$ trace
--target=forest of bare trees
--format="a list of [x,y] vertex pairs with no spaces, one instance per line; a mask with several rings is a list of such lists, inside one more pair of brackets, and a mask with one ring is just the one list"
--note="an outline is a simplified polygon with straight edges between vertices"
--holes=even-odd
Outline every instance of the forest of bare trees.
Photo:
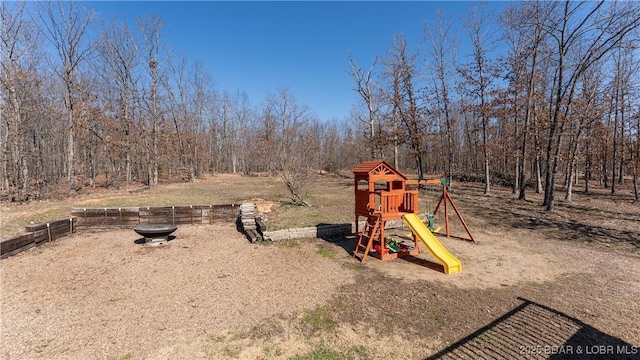
[[[489,13],[483,4],[476,4],[463,19],[450,19],[440,13],[437,22],[424,24],[423,43],[416,47],[426,49],[424,54],[411,53],[402,33],[395,37],[385,58],[363,70],[351,56],[349,73],[361,98],[361,108],[364,142],[398,167],[416,169],[419,176],[428,173],[445,175],[449,181],[456,178],[483,181],[485,194],[490,194],[492,182],[510,186],[520,199],[526,199],[526,189],[544,194],[544,205],[548,211],[553,209],[556,187],[561,182],[568,202],[577,183],[586,193],[594,183],[615,193],[617,184],[631,180],[637,201],[638,191],[640,132],[640,91],[638,73],[631,70],[639,67],[640,4],[632,2],[566,2],[512,2],[499,14]],[[465,38],[454,38],[451,22],[461,22]],[[463,41],[470,43],[468,53],[460,53],[457,45]],[[364,96],[362,89],[378,89],[374,94]],[[376,104],[376,112],[372,114],[370,104]],[[398,146],[402,155],[398,160]]]
[[[297,203],[306,204],[302,191],[312,172],[349,170],[363,160],[382,157],[403,171],[446,177],[450,185],[457,179],[483,181],[486,195],[494,184],[509,186],[525,200],[527,191],[543,192],[545,209],[552,211],[557,187],[568,202],[574,189],[587,192],[597,186],[615,193],[623,182],[632,181],[636,200],[640,200],[638,185],[640,173],[640,68],[640,2],[510,2],[500,14],[492,14],[480,3],[461,19],[439,14],[437,22],[425,23],[420,43],[410,43],[402,33],[390,39],[388,51],[369,60],[346,56],[343,71],[350,77],[358,100],[349,116],[338,120],[320,119],[295,97],[295,89],[275,87],[265,99],[249,99],[246,93],[215,88],[213,78],[198,61],[169,50],[163,19],[149,15],[132,24],[116,19],[98,19],[85,4],[77,2],[1,2],[0,81],[0,191],[3,200],[18,201],[75,193],[89,187],[102,186],[117,188],[137,183],[151,186],[170,181],[190,181],[212,172],[260,172],[281,177]],[[452,24],[461,24],[462,32],[454,35]]]

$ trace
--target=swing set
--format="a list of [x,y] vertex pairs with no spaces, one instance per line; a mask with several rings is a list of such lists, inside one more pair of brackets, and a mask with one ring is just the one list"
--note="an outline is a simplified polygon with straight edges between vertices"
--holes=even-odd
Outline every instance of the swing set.
[[[418,188],[422,185],[442,185],[442,195],[431,217],[430,224],[433,229],[433,220],[442,206],[444,212],[446,236],[473,242],[475,241],[461,215],[446,189],[446,182],[440,179],[424,180],[410,180],[383,160],[365,161],[353,169],[355,190],[355,223],[357,242],[353,255],[363,263],[369,254],[381,260],[386,260],[420,253],[419,240],[437,257],[447,263],[457,262],[452,271],[460,271],[459,262],[447,252],[420,220],[418,216]],[[387,221],[403,219],[412,228],[413,236],[413,244],[409,245],[395,244],[388,246],[385,231]],[[450,231],[449,216],[449,207],[451,207],[464,227],[469,238],[453,236]],[[360,230],[359,217],[366,217],[364,228]]]
[[[414,186],[441,185],[441,195],[437,204],[433,212],[427,215],[428,227],[432,232],[439,233],[439,228],[433,228],[435,227],[434,223],[438,212],[442,207],[444,214],[445,236],[475,243],[475,240],[456,206],[447,189],[447,184],[445,179],[429,179],[425,180],[407,180],[405,184]],[[468,237],[452,235],[450,231],[449,216],[449,207],[451,207],[465,230]],[[429,198],[427,196],[427,210],[431,210]]]

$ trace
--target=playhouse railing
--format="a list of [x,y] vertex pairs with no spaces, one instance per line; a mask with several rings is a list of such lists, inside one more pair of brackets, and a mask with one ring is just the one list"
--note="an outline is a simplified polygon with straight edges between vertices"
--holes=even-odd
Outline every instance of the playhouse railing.
[[402,211],[410,213],[418,213],[418,191],[416,190],[406,190],[403,194],[403,207]]
[[410,190],[408,191],[381,191],[376,193],[380,196],[380,210],[382,213],[393,214],[397,214],[401,212],[417,212],[418,200],[417,202],[418,195],[417,191]]
[[402,192],[395,192],[379,191],[380,199],[380,211],[384,214],[391,214],[398,213],[402,204]]
[[361,214],[366,214],[372,211],[380,212],[384,214],[390,214],[394,216],[402,212],[415,213],[418,211],[418,190],[400,190],[396,191],[375,191],[372,202],[368,191],[356,191],[355,195],[356,199],[356,211]]

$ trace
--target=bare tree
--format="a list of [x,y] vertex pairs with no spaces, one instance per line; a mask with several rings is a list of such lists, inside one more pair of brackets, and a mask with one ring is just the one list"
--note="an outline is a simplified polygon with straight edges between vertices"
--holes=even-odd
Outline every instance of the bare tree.
[[121,152],[124,159],[125,184],[129,185],[132,181],[132,173],[133,149],[136,137],[134,133],[135,125],[134,115],[135,111],[134,106],[137,96],[137,69],[140,64],[138,45],[126,23],[119,23],[114,20],[102,25],[101,40],[98,44],[98,50],[102,60],[96,65],[105,82],[115,89],[115,107],[119,136],[114,137],[115,146],[114,150]]
[[456,41],[451,34],[451,27],[452,23],[445,18],[444,13],[438,11],[438,21],[437,26],[433,28],[429,27],[428,23],[425,23],[424,35],[426,40],[430,43],[429,51],[431,58],[430,67],[433,75],[434,81],[433,89],[436,95],[438,107],[440,112],[444,117],[446,140],[445,145],[446,151],[445,174],[448,188],[452,185],[455,146],[453,133],[455,120],[451,113],[450,86],[451,77],[455,70],[455,57],[454,53],[456,45]]
[[275,169],[291,194],[293,202],[298,205],[309,206],[305,199],[306,187],[310,178],[311,160],[314,152],[312,148],[307,145],[312,135],[308,129],[312,116],[306,106],[298,104],[296,99],[287,88],[280,88],[276,94],[272,94],[267,97],[265,107],[263,111],[263,116],[268,117],[273,128],[268,130],[271,134],[270,143],[271,155],[274,160]]
[[27,99],[34,76],[34,63],[28,60],[33,59],[32,54],[35,50],[38,32],[25,16],[25,2],[15,4],[10,10],[5,0],[0,5],[0,70],[0,87],[1,100],[0,113],[4,123],[0,127],[1,131],[0,144],[2,149],[0,171],[2,178],[0,189],[19,199],[24,199],[30,195],[30,173],[27,161],[28,157],[28,144],[26,143],[28,128],[26,116],[27,108],[31,105]]
[[192,63],[184,56],[175,63],[169,63],[170,75],[162,79],[163,88],[166,92],[169,106],[168,116],[172,119],[176,143],[168,150],[173,154],[177,154],[178,162],[177,166],[180,179],[194,181],[201,173],[202,163],[206,162],[203,155],[207,152],[203,151],[204,142],[201,138],[205,125],[208,109],[212,107],[208,105],[213,101],[213,93],[211,87],[211,79],[204,71],[201,63],[196,61]]
[[45,35],[55,49],[60,61],[60,65],[54,65],[54,70],[64,84],[64,103],[67,115],[67,123],[68,139],[66,152],[67,156],[67,175],[70,185],[70,191],[73,195],[78,189],[77,177],[78,167],[76,155],[76,121],[77,123],[75,108],[77,104],[78,94],[77,79],[80,68],[91,55],[94,48],[92,44],[87,43],[86,38],[87,29],[93,18],[93,13],[89,10],[80,6],[71,0],[70,2],[53,2],[47,3],[45,14],[42,18],[42,23]]
[[477,113],[481,120],[485,186],[484,193],[487,196],[490,192],[490,165],[489,142],[489,121],[490,115],[489,102],[489,94],[495,75],[487,55],[488,50],[488,46],[491,40],[488,36],[488,15],[480,8],[474,8],[471,15],[466,21],[465,26],[467,27],[473,48],[472,61],[466,66],[459,69],[459,73],[463,76],[464,80],[467,84],[466,90],[476,102]]
[[152,186],[157,186],[158,182],[158,176],[159,160],[160,156],[158,147],[159,143],[160,131],[159,127],[162,120],[161,116],[160,99],[159,91],[162,79],[164,74],[160,72],[161,62],[165,62],[160,57],[162,30],[164,26],[162,19],[156,16],[139,19],[138,25],[142,33],[142,56],[146,62],[149,79],[148,95],[143,98],[148,111],[149,123],[148,135],[151,137],[144,139],[150,142],[147,153],[148,184]]
[[169,116],[172,118],[178,147],[176,152],[180,167],[186,166],[189,170],[191,180],[195,180],[195,168],[193,162],[194,159],[190,156],[191,151],[188,148],[188,142],[189,132],[188,125],[190,116],[187,101],[187,89],[190,85],[187,82],[187,76],[186,71],[188,61],[185,55],[178,60],[177,64],[169,63],[169,67],[171,72],[171,79],[176,82],[171,84],[168,76],[163,79],[163,85],[166,90],[170,109]]
[[235,122],[237,131],[236,154],[234,164],[234,170],[236,162],[239,163],[240,167],[245,174],[249,173],[250,163],[252,160],[251,152],[254,145],[253,137],[251,135],[255,133],[255,112],[249,102],[249,98],[246,92],[238,92],[234,95],[235,103],[234,101],[233,115]]
[[195,159],[192,161],[193,168],[189,169],[192,180],[198,177],[202,174],[205,160],[205,152],[203,151],[204,143],[201,139],[205,125],[209,104],[214,101],[212,79],[205,70],[201,62],[197,61],[192,66],[189,76],[189,83],[190,85],[188,89],[191,118],[190,124],[193,135],[190,139],[191,156]]
[[[512,38],[512,59],[524,63],[520,80],[525,89],[524,121],[521,128],[520,155],[517,171],[517,177],[519,181],[519,193],[518,198],[523,201],[526,197],[526,174],[529,137],[529,128],[532,123],[535,113],[536,83],[538,76],[538,69],[545,39],[542,26],[543,18],[547,17],[552,8],[548,3],[538,2],[523,3],[519,6],[509,7],[502,15],[501,20],[508,28],[507,32]],[[539,162],[535,162],[539,168]]]
[[232,95],[227,92],[223,92],[218,98],[216,105],[215,119],[216,133],[217,138],[216,143],[218,151],[218,170],[230,171],[234,173],[237,171],[237,140],[238,133],[234,116],[236,105],[236,100]]
[[595,3],[579,3],[575,5],[567,1],[563,4],[558,4],[561,8],[557,18],[551,18],[543,25],[547,34],[553,38],[555,46],[555,70],[553,86],[554,93],[550,99],[550,116],[546,150],[546,169],[544,205],[547,211],[553,210],[556,177],[560,156],[561,144],[567,119],[571,111],[578,80],[583,73],[612,50],[617,47],[627,34],[640,25],[640,19],[637,15],[640,11],[638,3],[607,3],[603,1]]
[[376,143],[375,139],[376,135],[376,127],[377,115],[379,111],[379,107],[377,103],[374,80],[374,70],[377,64],[377,58],[374,58],[373,62],[367,71],[365,71],[357,65],[350,53],[348,59],[350,64],[350,68],[347,72],[355,80],[355,87],[353,90],[358,93],[367,107],[368,117],[366,118],[358,117],[360,121],[366,123],[369,129],[370,153],[371,159],[376,159]]
[[[640,89],[636,86],[629,96],[629,104],[636,104],[629,107],[629,141],[628,145],[629,153],[629,166],[632,173],[632,182],[635,201],[637,204],[640,200],[640,189],[639,185],[640,171],[640,104]],[[636,53],[631,52],[629,62],[631,67],[637,69],[640,59],[637,55],[637,50],[640,49],[640,45],[636,43],[629,47],[635,48]],[[640,83],[640,75],[637,71],[632,73],[630,83]],[[635,35],[636,40],[640,38],[640,31],[636,30]]]
[[614,69],[613,71],[614,75],[610,89],[611,90],[610,113],[613,113],[613,118],[612,161],[611,168],[612,174],[611,193],[616,193],[616,178],[621,185],[623,181],[623,176],[625,148],[625,131],[630,112],[630,99],[632,90],[631,79],[637,64],[633,64],[633,47],[628,44],[622,44],[615,51],[613,58]]
[[601,117],[603,112],[600,103],[599,95],[601,88],[602,78],[601,68],[595,64],[589,72],[584,72],[580,80],[581,86],[581,90],[577,93],[574,108],[574,114],[568,121],[568,130],[569,140],[567,148],[568,152],[566,159],[567,164],[566,168],[565,201],[572,201],[573,179],[575,175],[575,169],[582,137],[592,126],[595,120]]
[[[386,60],[385,65],[386,69],[385,74],[390,84],[387,85],[387,89],[383,92],[385,100],[388,103],[386,107],[387,109],[384,119],[387,121],[380,122],[380,128],[378,132],[378,137],[382,139],[375,142],[382,148],[388,144],[388,137],[392,138],[393,144],[393,165],[396,169],[400,169],[399,162],[399,146],[406,140],[406,135],[404,131],[401,127],[401,108],[402,104],[401,75],[401,70],[399,66],[391,60]],[[383,126],[391,129],[382,129]]]
[[631,158],[632,163],[633,179],[633,186],[635,201],[636,202],[640,201],[640,191],[639,187],[640,169],[640,108],[638,108],[635,113],[633,117],[635,120],[635,138],[632,143]]
[[248,95],[244,92],[239,92],[232,94],[225,91],[219,94],[215,103],[215,113],[216,141],[216,145],[221,158],[218,161],[218,168],[235,173],[239,171],[248,174],[252,169],[256,169],[261,160],[252,154],[255,144],[254,140],[256,131],[255,127],[256,118],[254,109],[250,106]]
[[[424,178],[424,159],[427,154],[423,143],[425,139],[425,128],[424,119],[421,115],[415,88],[417,73],[415,62],[417,55],[409,52],[406,38],[401,33],[394,37],[385,66],[390,88],[387,92],[387,98],[390,99],[392,111],[392,126],[395,130],[396,122],[402,127],[409,146],[410,155],[414,159],[419,178]],[[398,142],[394,137],[394,148]]]

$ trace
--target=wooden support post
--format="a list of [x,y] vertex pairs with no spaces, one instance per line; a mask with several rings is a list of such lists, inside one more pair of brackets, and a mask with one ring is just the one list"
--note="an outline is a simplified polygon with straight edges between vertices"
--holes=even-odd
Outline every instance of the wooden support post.
[[[472,235],[462,216],[456,206],[448,192],[444,184],[442,187],[442,194],[438,203],[434,211],[433,215],[436,215],[439,209],[442,203],[444,207],[445,229],[446,236],[468,241],[475,242],[475,240]],[[446,203],[450,203],[453,209],[464,228],[470,238],[465,238],[457,236],[454,236],[450,234],[448,214],[448,204]]]

